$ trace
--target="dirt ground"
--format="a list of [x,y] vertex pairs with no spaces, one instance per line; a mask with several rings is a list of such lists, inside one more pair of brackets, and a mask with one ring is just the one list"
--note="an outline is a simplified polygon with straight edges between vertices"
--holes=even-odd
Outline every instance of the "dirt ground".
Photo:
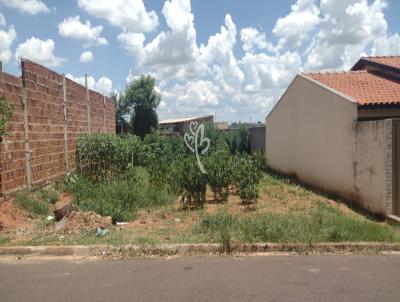
[[[132,238],[151,238],[165,242],[173,242],[180,236],[184,236],[205,215],[221,211],[242,216],[249,216],[264,213],[284,213],[290,211],[299,211],[306,212],[310,211],[320,202],[326,202],[339,209],[346,214],[363,217],[363,216],[355,212],[343,203],[338,202],[294,184],[290,184],[267,179],[260,183],[260,194],[257,204],[248,206],[242,204],[239,197],[231,193],[226,203],[215,203],[211,190],[207,192],[207,201],[203,209],[193,211],[181,210],[179,204],[179,200],[172,204],[157,208],[138,210],[134,220],[123,226],[111,226],[109,218],[100,217],[93,212],[79,213],[72,212],[61,233],[57,228],[57,223],[46,221],[45,217],[35,217],[16,207],[13,200],[0,201],[0,244],[15,244],[44,237],[55,238],[64,238],[70,236],[75,236],[81,232],[90,233],[93,238],[97,226],[106,225],[109,230],[119,238],[123,238],[129,243]],[[70,201],[72,197],[62,192],[58,203],[65,203]]]
[[22,240],[27,238],[34,233],[35,228],[37,221],[33,216],[21,209],[16,206],[13,199],[0,201],[0,235],[4,237],[7,236],[17,237]]

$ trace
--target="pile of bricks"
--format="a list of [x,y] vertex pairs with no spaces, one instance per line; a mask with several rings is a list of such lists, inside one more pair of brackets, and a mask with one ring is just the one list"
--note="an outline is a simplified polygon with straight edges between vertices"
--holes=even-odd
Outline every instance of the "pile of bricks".
[[73,81],[60,74],[27,60],[21,60],[21,77],[16,77],[0,71],[0,93],[13,108],[13,115],[8,124],[9,130],[9,135],[3,138],[0,148],[0,157],[1,195],[8,194],[23,188],[31,189],[40,186],[64,175],[67,171],[75,168],[75,156],[76,144],[79,136],[85,133],[91,133],[102,132],[115,133],[115,109],[112,100]]

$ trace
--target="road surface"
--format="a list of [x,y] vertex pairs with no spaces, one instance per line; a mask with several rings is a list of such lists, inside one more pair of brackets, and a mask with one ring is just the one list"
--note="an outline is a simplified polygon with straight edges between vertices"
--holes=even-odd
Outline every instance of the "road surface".
[[400,256],[388,255],[384,256],[264,256],[234,257],[213,257],[158,259],[141,259],[117,261],[99,260],[35,260],[0,261],[0,301],[38,301],[42,302],[53,301],[180,301],[184,302],[207,301],[322,301],[326,302],[335,301],[400,301]]

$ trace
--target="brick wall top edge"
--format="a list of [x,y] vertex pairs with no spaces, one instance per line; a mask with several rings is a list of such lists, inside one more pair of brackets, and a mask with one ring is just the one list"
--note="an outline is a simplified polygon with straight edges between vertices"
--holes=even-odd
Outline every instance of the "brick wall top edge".
[[3,81],[10,82],[14,82],[20,84],[21,78],[5,72],[1,72],[1,76],[3,80]]
[[[34,67],[47,71],[47,72],[56,74],[58,76],[62,77],[62,74],[60,74],[46,67],[32,61],[28,59],[23,58],[21,61],[28,64],[32,64]],[[83,89],[86,89],[85,86],[75,81],[68,78],[66,78],[67,82],[67,84],[72,82],[73,83],[77,86]],[[93,93],[103,97],[103,94],[100,93],[91,89],[89,89],[89,93],[91,94]],[[106,101],[111,102],[112,102],[112,99],[106,96],[105,97]]]

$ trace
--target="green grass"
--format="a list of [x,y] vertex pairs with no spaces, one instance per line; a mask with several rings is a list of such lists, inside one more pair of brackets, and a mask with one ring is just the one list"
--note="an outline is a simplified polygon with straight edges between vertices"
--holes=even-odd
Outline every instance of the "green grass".
[[45,203],[55,204],[59,199],[59,194],[55,189],[51,188],[49,189],[41,189],[36,192],[36,195],[39,200]]
[[136,210],[146,208],[159,207],[170,203],[176,200],[176,196],[170,194],[166,188],[156,186],[150,183],[148,172],[142,168],[137,168],[123,176],[105,180],[95,183],[83,177],[78,177],[73,183],[69,185],[69,191],[74,197],[74,201],[79,208],[84,211],[94,211],[103,216],[112,216],[113,222],[122,221],[129,221],[133,219]]
[[18,192],[15,196],[15,200],[17,205],[31,213],[35,215],[43,216],[49,214],[49,204],[37,198],[34,194],[30,194],[26,192]]
[[218,242],[226,244],[227,239],[240,242],[268,242],[285,243],[290,242],[294,243],[299,242],[311,244],[317,242],[362,241],[389,242],[400,241],[400,233],[399,229],[389,225],[347,215],[332,206],[321,203],[308,213],[300,212],[255,214],[257,215],[253,216],[241,217],[220,212],[216,214],[205,216],[201,220],[193,229],[193,234],[199,236],[210,242]]

